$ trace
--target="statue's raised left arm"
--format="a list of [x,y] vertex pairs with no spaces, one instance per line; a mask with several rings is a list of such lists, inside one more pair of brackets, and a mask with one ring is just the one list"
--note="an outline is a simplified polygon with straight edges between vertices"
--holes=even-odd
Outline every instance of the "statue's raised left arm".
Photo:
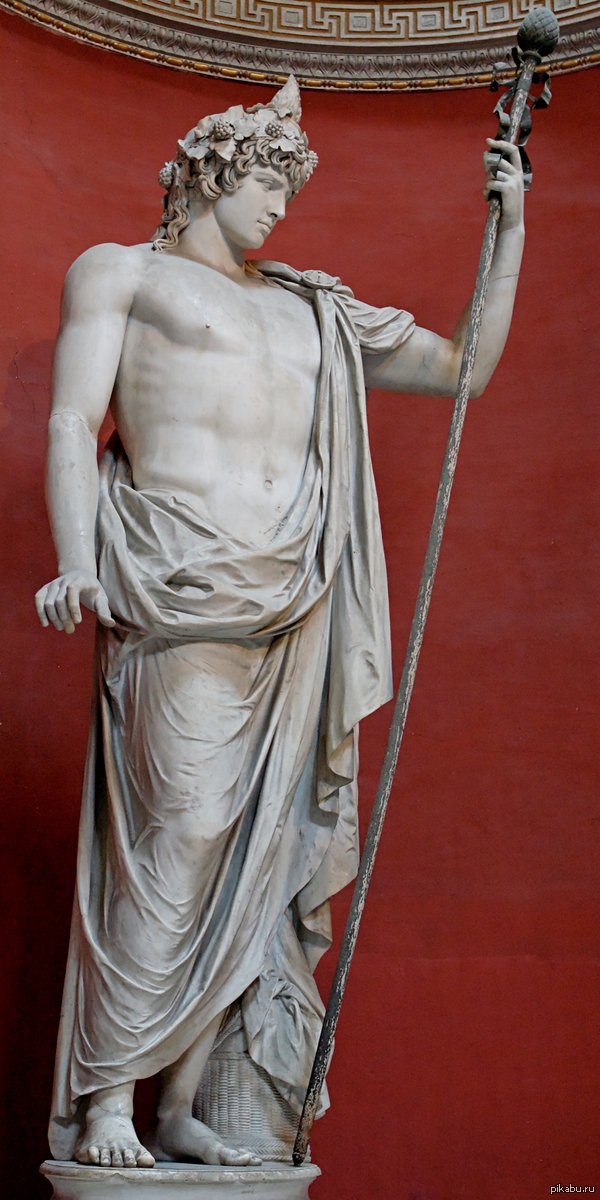
[[[518,149],[508,142],[487,140],[491,151],[500,151],[503,155],[496,178],[491,173],[487,154],[483,156],[486,173],[484,195],[488,198],[490,191],[500,193],[502,201],[502,213],[473,375],[471,396],[478,397],[483,393],[499,361],[509,332],[524,243],[523,200],[523,176]],[[368,387],[398,392],[452,397],[456,391],[470,311],[470,301],[458,322],[452,338],[443,338],[428,330],[417,327],[408,341],[400,349],[379,356],[369,355],[364,357],[365,380]]]

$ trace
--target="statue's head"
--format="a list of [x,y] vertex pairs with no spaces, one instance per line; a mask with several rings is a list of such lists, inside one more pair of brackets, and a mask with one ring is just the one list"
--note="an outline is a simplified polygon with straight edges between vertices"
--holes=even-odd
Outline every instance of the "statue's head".
[[153,238],[154,250],[176,246],[181,231],[190,223],[190,204],[196,199],[217,203],[220,197],[234,194],[246,179],[260,171],[271,173],[285,181],[286,200],[296,194],[307,181],[317,164],[317,155],[309,149],[306,134],[300,129],[301,109],[299,89],[294,77],[290,76],[285,85],[266,105],[258,104],[247,110],[241,105],[232,106],[225,112],[204,117],[179,143],[175,158],[164,166],[159,175],[159,183],[167,190],[162,221]]

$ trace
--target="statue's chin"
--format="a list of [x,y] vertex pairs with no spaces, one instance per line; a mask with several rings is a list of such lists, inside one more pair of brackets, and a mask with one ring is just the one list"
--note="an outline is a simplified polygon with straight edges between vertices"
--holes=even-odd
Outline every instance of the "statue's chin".
[[272,231],[258,227],[255,233],[254,232],[252,243],[248,248],[256,249],[261,247],[264,243],[268,235]]

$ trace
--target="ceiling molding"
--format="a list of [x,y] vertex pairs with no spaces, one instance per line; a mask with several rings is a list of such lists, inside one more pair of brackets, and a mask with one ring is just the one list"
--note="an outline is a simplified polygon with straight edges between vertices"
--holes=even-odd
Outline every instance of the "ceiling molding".
[[[493,63],[508,56],[518,23],[530,4],[516,0],[496,0],[483,4],[425,2],[402,5],[382,2],[328,4],[315,0],[157,0],[128,0],[127,4],[93,3],[89,0],[0,0],[0,6],[56,31],[103,48],[174,68],[255,83],[281,84],[292,71],[302,87],[342,90],[392,91],[489,85]],[[600,63],[600,0],[553,0],[561,24],[562,36],[548,63],[552,73],[575,70]],[[295,27],[282,24],[286,10],[316,19],[318,28]],[[434,13],[438,24],[423,30],[423,16]],[[359,31],[356,22],[361,15],[371,23]],[[511,20],[505,24],[499,17],[510,9]],[[226,27],[215,23],[226,22],[227,37],[214,35]],[[241,17],[254,24],[251,35]],[[352,37],[341,37],[342,26]],[[258,15],[264,23],[257,29]]]
[[[530,0],[415,0],[406,4],[390,0],[236,0],[116,0],[121,8],[136,15],[191,28],[214,36],[280,44],[297,48],[304,46],[335,50],[350,49],[408,50],[412,45],[430,50],[436,45],[478,43],[510,39],[531,6]],[[593,20],[600,26],[600,0],[553,0],[553,7],[560,18],[563,35],[568,33],[570,26]]]

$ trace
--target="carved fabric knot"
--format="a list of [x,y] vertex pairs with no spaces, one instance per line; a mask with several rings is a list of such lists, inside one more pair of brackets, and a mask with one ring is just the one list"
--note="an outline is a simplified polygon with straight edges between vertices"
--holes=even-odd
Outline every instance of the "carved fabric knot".
[[302,280],[311,286],[327,290],[331,290],[337,288],[341,282],[339,277],[333,277],[319,270],[307,270],[302,273]]
[[173,162],[167,162],[158,174],[158,181],[160,186],[168,190],[171,186],[173,181]]
[[219,120],[215,121],[212,132],[212,139],[217,142],[225,141],[232,137],[234,133],[234,127],[229,121]]
[[276,120],[270,120],[265,127],[265,135],[271,138],[279,138],[283,136],[285,132],[285,127],[282,121]]

